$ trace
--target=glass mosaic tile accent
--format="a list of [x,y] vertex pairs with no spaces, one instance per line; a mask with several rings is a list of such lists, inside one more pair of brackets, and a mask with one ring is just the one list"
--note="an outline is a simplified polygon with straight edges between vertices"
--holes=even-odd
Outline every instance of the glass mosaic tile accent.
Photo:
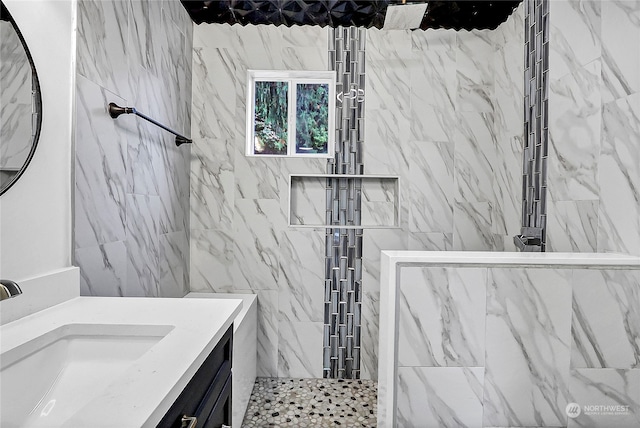
[[524,77],[524,94],[525,98],[524,125],[523,172],[522,233],[530,236],[532,231],[542,234],[542,252],[546,248],[546,232],[547,162],[549,141],[548,118],[549,72],[549,7],[548,0],[525,0],[525,20],[524,24],[525,38],[524,61],[525,68]]
[[[339,178],[326,178],[326,223],[337,227],[326,229],[325,280],[323,353],[323,378],[360,379],[360,366],[362,281],[362,229],[345,229],[337,226],[361,226],[361,205],[362,179],[351,177]],[[327,174],[338,175],[364,175],[364,166],[362,162],[362,147],[364,135],[365,59],[365,48],[366,34],[364,29],[354,27],[329,29],[329,65],[336,73],[336,139],[335,156],[327,163]]]

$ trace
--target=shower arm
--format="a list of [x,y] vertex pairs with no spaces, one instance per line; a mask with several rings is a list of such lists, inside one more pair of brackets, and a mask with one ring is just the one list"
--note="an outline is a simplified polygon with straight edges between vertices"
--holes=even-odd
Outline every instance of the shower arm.
[[176,136],[175,141],[176,146],[192,143],[192,140],[184,136],[151,118],[140,112],[135,109],[135,107],[121,107],[113,103],[109,103],[108,108],[110,116],[114,119],[118,118],[122,114],[134,114],[151,123],[171,133]]

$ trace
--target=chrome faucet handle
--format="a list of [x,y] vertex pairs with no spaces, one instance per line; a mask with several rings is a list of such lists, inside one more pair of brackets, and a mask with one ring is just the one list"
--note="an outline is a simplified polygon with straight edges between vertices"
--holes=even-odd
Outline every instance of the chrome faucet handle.
[[3,300],[17,296],[23,293],[18,284],[13,281],[9,280],[0,280],[0,300]]

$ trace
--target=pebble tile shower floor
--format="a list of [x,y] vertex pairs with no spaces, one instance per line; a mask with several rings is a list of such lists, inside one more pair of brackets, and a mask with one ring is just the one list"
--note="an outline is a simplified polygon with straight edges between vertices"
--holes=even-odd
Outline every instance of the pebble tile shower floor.
[[257,378],[242,425],[243,428],[284,427],[376,427],[377,397],[377,382],[368,380],[316,379]]

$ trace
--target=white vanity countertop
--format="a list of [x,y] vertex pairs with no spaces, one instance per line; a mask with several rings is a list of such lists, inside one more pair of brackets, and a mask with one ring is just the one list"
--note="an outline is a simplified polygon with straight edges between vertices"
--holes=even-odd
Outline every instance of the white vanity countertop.
[[170,326],[171,331],[130,366],[121,376],[117,377],[94,399],[70,419],[66,425],[72,427],[115,427],[122,428],[155,427],[232,323],[242,306],[242,300],[152,298],[96,297],[79,297],[4,325],[0,328],[1,350],[5,352],[61,326],[71,324],[87,324],[98,325],[94,330],[100,332],[100,325],[130,326],[134,333],[137,325]]
[[640,257],[615,253],[567,253],[555,252],[533,253],[511,252],[483,252],[461,251],[381,251],[386,263],[397,264],[415,264],[445,266],[492,267],[525,266],[536,267],[576,267],[601,269],[612,268],[636,269],[640,268]]

